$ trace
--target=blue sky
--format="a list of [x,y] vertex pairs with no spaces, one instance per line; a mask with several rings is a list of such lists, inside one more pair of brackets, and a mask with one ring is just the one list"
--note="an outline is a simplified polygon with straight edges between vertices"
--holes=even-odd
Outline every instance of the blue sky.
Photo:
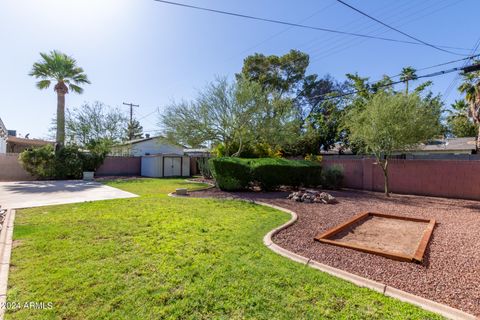
[[[56,109],[56,98],[52,89],[41,91],[35,88],[35,80],[27,75],[33,62],[39,59],[38,53],[57,49],[75,57],[88,75],[93,84],[86,87],[83,95],[68,94],[67,109],[79,106],[85,101],[99,101],[128,110],[121,102],[132,102],[141,105],[135,112],[146,131],[157,130],[157,106],[160,110],[174,100],[195,98],[197,91],[217,75],[232,76],[241,69],[243,57],[256,52],[281,55],[293,48],[311,54],[310,73],[329,74],[342,81],[346,73],[358,73],[376,80],[384,74],[395,75],[405,66],[410,65],[419,68],[460,58],[428,47],[364,39],[247,20],[170,6],[149,0],[4,0],[0,2],[0,69],[3,75],[0,79],[0,117],[9,129],[15,129],[23,135],[29,133],[31,137],[45,137]],[[346,0],[351,4],[396,27],[430,43],[471,49],[478,39],[480,2],[476,0]],[[322,27],[408,40],[403,36],[385,28],[332,0],[248,0],[238,1],[202,0],[178,0],[185,3]],[[443,94],[454,78],[454,74],[434,78],[434,91]],[[454,88],[446,99],[448,104],[460,96]],[[469,54],[468,49],[456,51]],[[434,69],[418,73],[433,73]],[[445,68],[461,65],[457,63]]]

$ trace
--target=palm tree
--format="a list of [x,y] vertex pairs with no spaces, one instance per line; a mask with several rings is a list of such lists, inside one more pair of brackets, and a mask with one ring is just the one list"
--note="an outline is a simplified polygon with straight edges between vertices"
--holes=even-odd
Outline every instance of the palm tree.
[[477,125],[473,121],[470,116],[469,106],[467,102],[463,100],[456,100],[451,106],[451,110],[447,110],[448,115],[446,119],[449,132],[456,137],[471,137],[477,135]]
[[41,60],[33,64],[32,71],[28,74],[39,80],[36,85],[38,89],[48,89],[53,81],[55,83],[54,90],[57,94],[57,111],[56,138],[57,148],[61,148],[64,144],[65,140],[65,95],[70,91],[80,94],[84,91],[81,85],[90,83],[83,69],[78,67],[75,59],[61,52],[55,50],[48,53],[40,53]]
[[406,84],[406,94],[408,94],[409,88],[409,81],[411,80],[415,80],[418,78],[416,74],[416,69],[413,69],[415,68],[408,66],[410,67],[404,67],[401,72],[400,75],[400,80],[405,82]]
[[[473,120],[476,125],[480,125],[480,72],[478,70],[477,72],[465,73],[463,76],[463,82],[458,89],[460,92],[465,94],[465,99],[469,106],[468,114]],[[477,134],[477,149],[480,145],[480,126],[479,127],[479,131]]]

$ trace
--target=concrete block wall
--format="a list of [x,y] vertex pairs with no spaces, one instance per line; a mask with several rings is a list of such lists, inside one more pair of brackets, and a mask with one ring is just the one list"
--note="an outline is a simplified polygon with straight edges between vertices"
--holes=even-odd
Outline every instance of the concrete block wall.
[[[389,182],[390,190],[395,193],[420,195],[467,199],[480,200],[480,160],[389,160]],[[381,168],[376,164],[374,159],[369,158],[361,159],[340,159],[342,158],[328,159],[324,159],[323,163],[326,168],[335,164],[343,166],[344,170],[345,180],[344,178],[345,187],[349,188],[376,191],[384,191],[384,177]]]

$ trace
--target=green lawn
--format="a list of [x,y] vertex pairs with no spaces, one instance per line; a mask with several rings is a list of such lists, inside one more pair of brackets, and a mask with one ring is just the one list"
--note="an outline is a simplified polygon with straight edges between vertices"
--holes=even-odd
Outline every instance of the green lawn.
[[290,216],[280,211],[248,203],[230,200],[186,199],[166,197],[166,193],[186,185],[182,180],[143,179],[135,181],[111,182],[107,184],[142,195],[138,198],[46,207],[17,211],[14,231],[15,247],[13,251],[8,295],[11,302],[53,302],[53,309],[20,309],[7,311],[7,319],[291,319],[430,319],[438,317],[412,306],[356,286],[286,259],[272,252],[262,244],[262,238],[270,230],[288,220]]

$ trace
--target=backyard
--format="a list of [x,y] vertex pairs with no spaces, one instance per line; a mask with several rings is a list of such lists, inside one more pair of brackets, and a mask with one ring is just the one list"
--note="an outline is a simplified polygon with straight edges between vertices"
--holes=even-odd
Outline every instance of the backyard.
[[9,301],[31,301],[52,303],[52,307],[43,309],[23,308],[7,310],[6,319],[151,319],[168,318],[201,319],[211,318],[228,319],[242,318],[271,319],[319,318],[332,319],[432,319],[441,318],[418,308],[301,265],[278,255],[263,245],[262,238],[267,232],[289,220],[290,216],[277,210],[238,200],[188,198],[169,198],[166,194],[180,187],[199,188],[204,186],[189,184],[179,179],[134,179],[105,182],[111,186],[140,195],[136,198],[92,202],[17,210],[14,232],[14,243],[9,280]]

